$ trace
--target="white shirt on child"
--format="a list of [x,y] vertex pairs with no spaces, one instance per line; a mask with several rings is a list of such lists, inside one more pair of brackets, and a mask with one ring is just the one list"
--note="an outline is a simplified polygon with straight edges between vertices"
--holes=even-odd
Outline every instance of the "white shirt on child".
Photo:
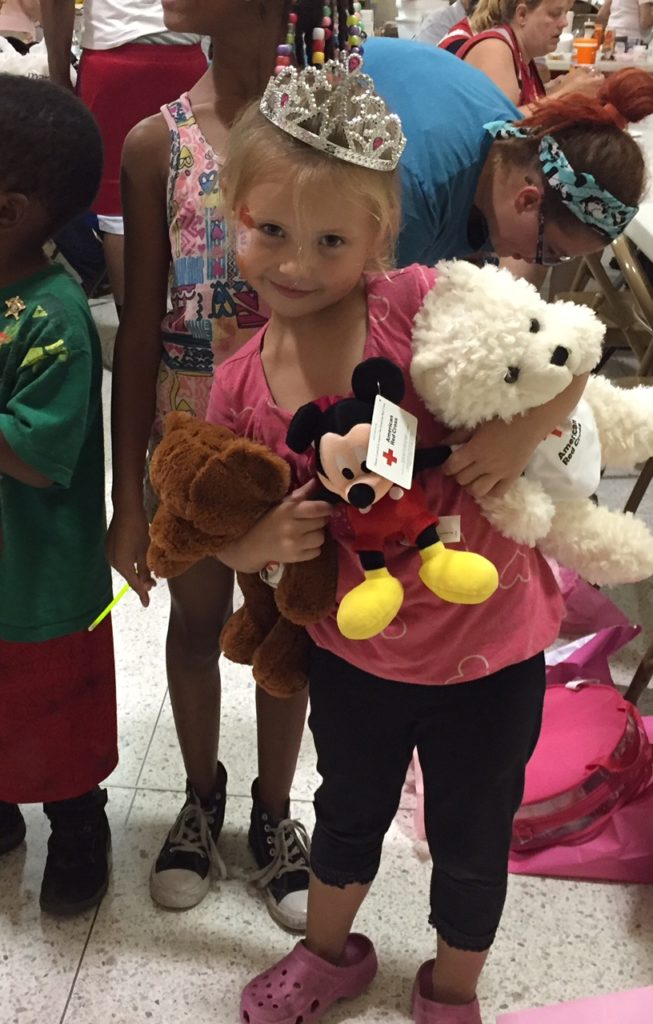
[[147,41],[147,37],[155,37],[151,42],[164,43],[190,43],[199,41],[199,36],[168,32],[164,24],[161,0],[85,0],[81,44],[83,49],[108,50],[128,43]]

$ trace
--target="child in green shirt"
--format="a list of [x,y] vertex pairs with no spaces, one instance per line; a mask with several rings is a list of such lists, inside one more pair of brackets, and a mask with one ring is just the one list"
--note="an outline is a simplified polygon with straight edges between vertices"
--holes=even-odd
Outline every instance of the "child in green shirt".
[[94,120],[72,94],[45,81],[0,74],[0,374],[0,855],[22,843],[26,825],[17,804],[42,801],[52,828],[40,898],[42,910],[68,915],[97,904],[108,888],[110,832],[105,810],[106,792],[97,786],[117,764],[115,682],[111,626],[108,618],[92,633],[87,628],[111,599],[111,577],[105,557],[104,461],[101,404],[102,370],[99,339],[83,292],[63,268],[48,262],[42,245],[58,228],[89,207],[97,189],[102,165],[102,147]]

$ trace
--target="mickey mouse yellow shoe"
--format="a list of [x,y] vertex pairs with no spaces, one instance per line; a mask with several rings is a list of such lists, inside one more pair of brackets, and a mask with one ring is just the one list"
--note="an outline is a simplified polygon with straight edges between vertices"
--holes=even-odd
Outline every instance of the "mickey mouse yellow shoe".
[[390,624],[397,614],[403,602],[404,593],[402,584],[384,568],[364,571],[365,580],[347,593],[341,601],[337,613],[337,624],[342,635],[349,639],[356,640],[369,639],[381,632]]
[[420,578],[427,588],[443,600],[453,603],[468,604],[479,604],[488,599],[498,587],[498,573],[495,566],[483,556],[472,552],[447,549],[442,542],[438,542],[419,551],[423,563],[419,571]]

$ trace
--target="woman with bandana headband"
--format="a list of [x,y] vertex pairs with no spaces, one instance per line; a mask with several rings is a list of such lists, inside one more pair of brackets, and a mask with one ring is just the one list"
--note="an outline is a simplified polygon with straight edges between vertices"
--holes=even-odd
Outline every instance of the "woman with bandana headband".
[[[635,214],[647,186],[643,153],[624,127],[653,113],[653,76],[632,67],[606,77],[596,98],[574,93],[546,99],[529,118],[521,120],[517,109],[485,75],[440,50],[407,40],[371,39],[365,45],[365,68],[390,109],[399,115],[408,141],[400,165],[402,184],[402,227],[397,250],[398,265],[435,263],[438,259],[493,254],[546,266],[601,249],[621,233]],[[512,423],[489,422],[452,454],[444,470],[477,496],[500,495],[521,473],[537,444],[575,407],[586,384],[581,376],[556,399]],[[551,135],[570,170],[558,175],[551,163],[551,145],[539,137]],[[514,123],[527,130],[524,138],[497,130],[495,122]],[[563,182],[570,174],[584,177],[578,191]]]

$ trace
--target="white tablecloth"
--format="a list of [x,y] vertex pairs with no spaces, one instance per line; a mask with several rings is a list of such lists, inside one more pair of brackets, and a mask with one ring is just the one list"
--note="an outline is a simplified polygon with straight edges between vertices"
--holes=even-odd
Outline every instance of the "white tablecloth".
[[[626,234],[647,257],[653,261],[653,188],[649,187],[648,197],[640,205],[638,213],[626,230]],[[649,181],[653,184],[653,116],[647,118],[639,124],[633,127],[632,132],[645,154],[649,168]]]
[[[623,61],[613,60],[598,60],[591,66],[603,73],[613,73],[628,67],[637,67],[653,73],[653,62],[648,61],[644,62]],[[547,69],[552,72],[565,73],[570,70],[572,63],[572,55],[570,54],[560,58],[555,58],[551,55],[546,56],[545,61]]]

